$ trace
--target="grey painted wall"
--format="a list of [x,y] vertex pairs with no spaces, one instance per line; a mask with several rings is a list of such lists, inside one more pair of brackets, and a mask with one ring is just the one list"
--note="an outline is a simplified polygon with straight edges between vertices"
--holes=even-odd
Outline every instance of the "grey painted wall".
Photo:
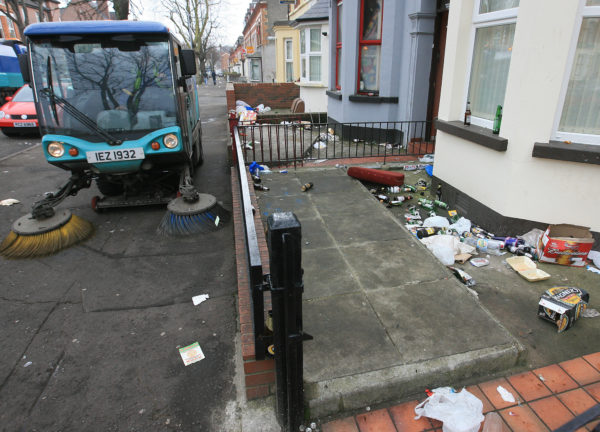
[[[406,1],[384,0],[384,10],[380,73],[380,97],[398,97],[398,103],[370,103],[349,101],[349,96],[356,94],[358,66],[358,30],[360,26],[360,1],[344,1],[341,19],[343,24],[341,76],[340,77],[342,101],[330,96],[328,100],[328,116],[337,122],[391,121],[426,120],[435,15],[436,0],[416,0]],[[330,62],[331,68],[329,88],[335,91],[335,2],[331,2],[330,7],[331,36],[330,41]]]

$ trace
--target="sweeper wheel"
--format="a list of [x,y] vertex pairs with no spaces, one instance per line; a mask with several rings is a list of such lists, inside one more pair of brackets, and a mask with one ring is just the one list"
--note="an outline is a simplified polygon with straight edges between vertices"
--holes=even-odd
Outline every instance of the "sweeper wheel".
[[97,195],[93,197],[91,201],[91,207],[93,211],[97,213],[101,213],[103,212],[103,208],[99,208],[98,205],[98,203],[101,199],[101,197],[97,196]]

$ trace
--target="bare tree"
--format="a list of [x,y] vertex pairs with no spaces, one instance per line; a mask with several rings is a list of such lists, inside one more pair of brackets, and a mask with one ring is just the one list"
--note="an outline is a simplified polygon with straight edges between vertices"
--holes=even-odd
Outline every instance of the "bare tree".
[[176,32],[183,38],[184,42],[195,50],[200,70],[203,76],[206,72],[205,63],[211,42],[218,27],[217,13],[220,0],[165,0],[165,5],[169,14],[169,18],[174,25]]
[[112,0],[113,6],[115,10],[116,18],[118,20],[127,20],[128,18],[130,5],[129,4],[129,0]]

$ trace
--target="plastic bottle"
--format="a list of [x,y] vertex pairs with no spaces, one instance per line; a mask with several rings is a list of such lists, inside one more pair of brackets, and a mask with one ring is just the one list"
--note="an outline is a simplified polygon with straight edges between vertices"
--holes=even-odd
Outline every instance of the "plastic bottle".
[[463,240],[464,243],[476,247],[480,251],[485,253],[489,253],[495,255],[501,255],[501,251],[504,247],[504,243],[500,241],[488,239],[483,239],[475,237],[465,237]]

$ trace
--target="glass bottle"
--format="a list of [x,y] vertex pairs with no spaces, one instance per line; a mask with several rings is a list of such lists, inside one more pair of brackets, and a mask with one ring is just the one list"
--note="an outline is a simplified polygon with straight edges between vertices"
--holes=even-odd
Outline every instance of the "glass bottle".
[[466,110],[464,116],[464,125],[469,126],[470,126],[471,122],[471,116],[470,101],[467,101]]
[[502,118],[502,107],[503,106],[499,105],[497,107],[493,125],[493,134],[499,134]]

